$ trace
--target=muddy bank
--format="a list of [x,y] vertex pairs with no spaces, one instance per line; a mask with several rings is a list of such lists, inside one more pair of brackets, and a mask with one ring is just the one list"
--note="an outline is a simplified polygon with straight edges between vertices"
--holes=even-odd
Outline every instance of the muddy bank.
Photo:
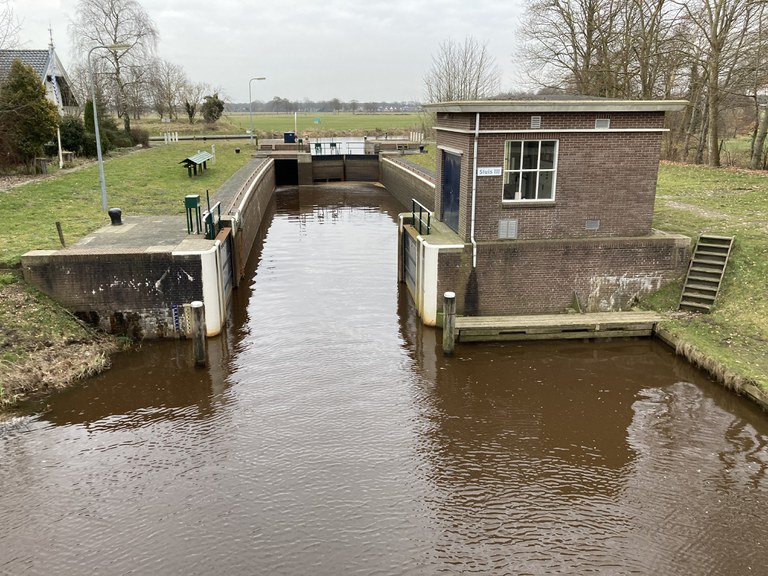
[[120,340],[97,331],[82,323],[56,304],[33,290],[21,281],[0,284],[0,299],[3,303],[3,312],[0,316],[0,410],[11,407],[23,399],[69,386],[81,379],[90,376],[108,368],[110,364],[110,355],[123,345]]

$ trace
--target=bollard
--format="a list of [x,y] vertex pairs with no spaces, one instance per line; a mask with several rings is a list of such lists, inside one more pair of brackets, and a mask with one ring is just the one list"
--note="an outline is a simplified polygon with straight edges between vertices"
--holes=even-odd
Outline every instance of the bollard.
[[445,292],[443,306],[443,351],[445,355],[451,355],[454,349],[455,339],[454,333],[455,327],[456,301],[454,292]]
[[120,208],[111,208],[107,211],[111,221],[111,225],[115,226],[122,225],[122,221],[121,218],[122,212]]
[[199,301],[193,301],[190,306],[192,313],[192,329],[195,366],[206,366],[206,337],[205,314],[205,310],[203,302]]

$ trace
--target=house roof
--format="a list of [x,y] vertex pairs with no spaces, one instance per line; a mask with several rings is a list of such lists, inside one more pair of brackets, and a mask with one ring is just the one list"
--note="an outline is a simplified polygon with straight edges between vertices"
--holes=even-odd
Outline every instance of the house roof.
[[464,113],[487,113],[491,112],[522,113],[547,112],[662,112],[683,110],[688,102],[683,100],[619,100],[577,97],[566,97],[560,96],[556,98],[538,97],[534,99],[467,101],[444,102],[424,104],[424,108],[433,112]]
[[18,59],[24,64],[32,67],[39,76],[42,81],[48,69],[50,54],[49,50],[0,50],[0,82],[3,82],[7,78],[14,60]]
[[[49,96],[54,100],[58,100],[57,105],[68,107],[75,107],[79,105],[72,91],[68,77],[53,48],[44,50],[0,50],[0,85],[7,80],[13,62],[17,59],[34,70],[38,75],[42,83],[49,89]],[[50,88],[54,71],[56,78],[56,90]],[[54,96],[50,95],[57,90],[59,94]]]

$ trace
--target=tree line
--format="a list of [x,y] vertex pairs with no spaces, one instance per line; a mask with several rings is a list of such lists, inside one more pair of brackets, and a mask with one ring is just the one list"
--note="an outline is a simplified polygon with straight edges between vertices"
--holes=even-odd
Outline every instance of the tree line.
[[724,137],[746,130],[752,134],[750,164],[752,168],[765,168],[764,146],[768,129],[768,64],[768,13],[765,0],[530,0],[521,30],[525,41],[520,53],[527,66],[529,78],[544,92],[568,92],[582,95],[629,99],[684,99],[689,102],[686,111],[672,118],[671,131],[664,150],[667,158],[719,166]]
[[765,169],[768,123],[768,0],[528,0],[514,56],[523,65],[525,89],[502,93],[495,59],[488,54],[487,45],[470,36],[463,42],[448,40],[441,44],[425,77],[425,94],[428,101],[441,101],[514,98],[559,94],[625,99],[680,99],[688,102],[685,112],[668,116],[669,129],[663,152],[668,159],[720,166],[724,139],[750,133],[750,168]]
[[[217,91],[204,83],[191,82],[181,67],[156,56],[158,29],[144,9],[136,0],[78,0],[70,26],[73,43],[84,58],[69,70],[71,88],[81,106],[83,115],[61,117],[61,111],[46,99],[45,89],[33,69],[14,61],[8,77],[0,88],[0,163],[7,165],[23,163],[28,165],[60,129],[62,149],[95,156],[95,136],[92,92],[95,96],[99,120],[99,132],[103,150],[149,142],[146,131],[131,128],[131,120],[138,119],[149,110],[154,110],[162,118],[177,119],[180,113],[192,123],[200,117],[211,123],[219,119],[224,109],[224,102]],[[9,0],[0,0],[0,49],[12,48],[18,44],[20,25],[14,14]],[[118,126],[109,110],[115,112],[122,128]]]

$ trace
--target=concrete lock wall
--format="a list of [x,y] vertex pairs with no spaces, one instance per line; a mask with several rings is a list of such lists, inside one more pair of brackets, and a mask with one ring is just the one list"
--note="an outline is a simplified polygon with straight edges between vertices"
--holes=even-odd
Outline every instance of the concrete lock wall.
[[639,238],[584,240],[525,241],[480,243],[477,250],[477,267],[472,267],[472,246],[467,244],[463,251],[440,251],[435,307],[442,309],[441,295],[446,291],[456,292],[457,313],[463,315],[514,315],[560,313],[571,311],[598,312],[629,310],[640,298],[647,296],[666,284],[679,278],[685,273],[690,255],[690,239],[685,236],[664,236]]
[[[191,332],[190,303],[203,300],[205,307],[206,335],[213,336],[219,334],[223,326],[233,287],[240,276],[275,188],[274,167],[271,161],[259,166],[240,191],[228,200],[230,214],[221,218],[224,227],[215,240],[208,240],[196,235],[189,236],[174,246],[146,246],[134,249],[107,248],[101,253],[90,246],[60,250],[33,251],[24,255],[21,262],[25,280],[56,300],[84,320],[110,333],[142,339],[188,337]],[[145,219],[135,218],[135,226],[156,227],[151,218]],[[232,250],[228,245],[231,236]]]
[[232,228],[233,240],[233,264],[234,276],[233,281],[235,288],[239,283],[239,279],[243,276],[246,263],[258,234],[259,228],[275,189],[275,177],[274,160],[270,159],[259,166],[240,193],[225,206],[222,218]]
[[35,251],[24,255],[22,261],[25,280],[35,286],[84,320],[110,333],[128,336],[136,339],[174,337],[184,326],[184,303],[203,299],[203,262],[197,253],[164,253],[128,252],[104,254],[46,251]]
[[426,174],[417,171],[392,159],[382,156],[380,162],[380,181],[392,195],[400,201],[403,206],[410,210],[412,205],[412,199],[416,200],[429,210],[434,212],[435,204],[435,183],[433,178]]
[[[591,238],[479,241],[473,257],[473,246],[441,224],[442,234],[422,235],[412,229],[407,231],[417,244],[417,285],[412,293],[423,322],[432,325],[438,321],[444,291],[455,291],[458,315],[497,315],[565,312],[569,309],[600,311],[627,309],[634,301],[684,274],[690,254],[690,239],[681,236],[655,235],[630,238]],[[57,251],[33,251],[21,257],[25,279],[84,319],[109,332],[137,338],[187,337],[190,328],[189,303],[198,300],[205,301],[207,335],[216,335],[222,329],[232,287],[238,284],[275,190],[274,160],[263,159],[240,189],[223,195],[222,209],[223,232],[213,241],[191,236],[172,249],[157,247],[99,252],[92,247]],[[410,211],[412,197],[431,210],[436,205],[435,185],[428,174],[383,157],[375,170],[384,186]],[[367,179],[372,172],[370,159],[361,159],[359,176]],[[411,214],[402,215],[401,242]],[[225,248],[231,234],[231,252]],[[299,162],[299,171],[310,163]]]

